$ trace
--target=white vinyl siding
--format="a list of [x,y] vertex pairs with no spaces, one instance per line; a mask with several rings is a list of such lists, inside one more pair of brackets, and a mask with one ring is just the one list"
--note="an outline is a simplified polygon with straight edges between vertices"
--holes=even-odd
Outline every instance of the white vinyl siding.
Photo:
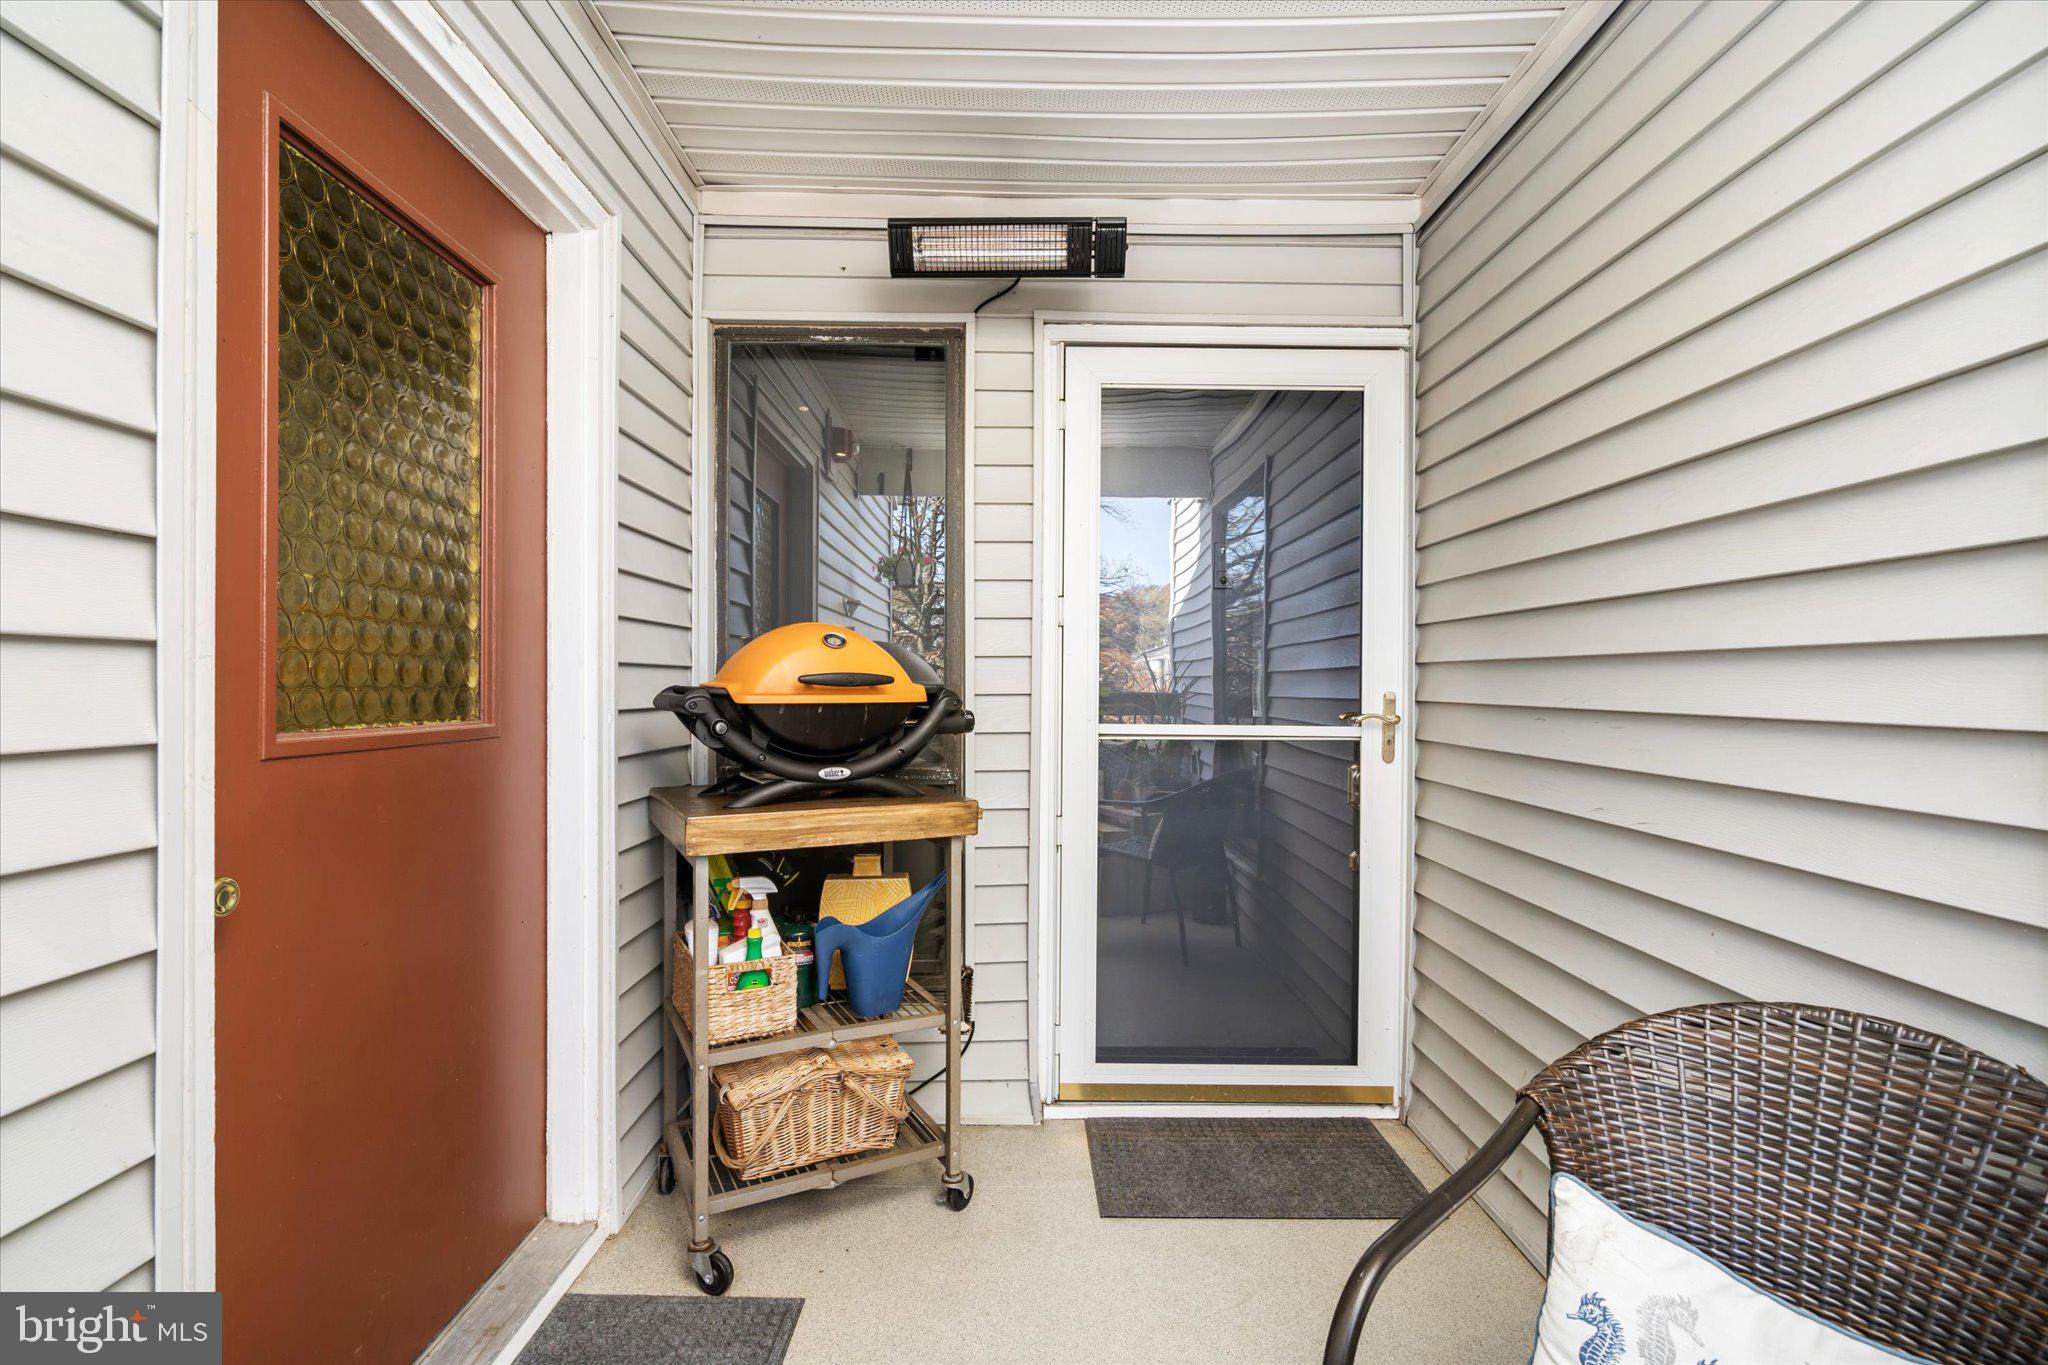
[[0,586],[0,940],[0,1290],[146,1288],[152,1283],[156,898],[155,403],[160,27],[152,12],[112,0],[60,5],[0,0]]
[[619,479],[617,489],[618,807],[617,1110],[619,1172],[624,1212],[651,1181],[659,1132],[661,889],[659,844],[646,813],[648,791],[690,780],[684,732],[672,716],[652,709],[650,700],[662,687],[689,678],[692,660],[691,619],[692,304],[696,219],[683,184],[646,139],[627,102],[599,70],[582,30],[558,6],[440,0],[437,9],[586,183],[621,220]]
[[[2022,0],[1868,5],[1662,2],[1624,6],[1520,127],[1420,235],[1418,392],[1419,772],[1413,1126],[1453,1165],[1488,1135],[1530,1073],[1584,1038],[1638,1014],[1710,999],[1794,999],[1870,1011],[1949,1035],[2041,1073],[2048,1060],[2048,459],[2048,62],[2048,7]],[[1532,1257],[1543,1247],[1544,1163],[1533,1139],[1481,1199]]]
[[[967,700],[976,717],[976,729],[967,739],[967,794],[983,805],[983,820],[968,857],[968,958],[974,967],[975,1039],[963,1063],[963,1118],[1014,1123],[1032,1118],[1028,944],[1030,854],[1032,626],[1036,589],[1034,579],[1032,324],[1028,316],[1000,314],[1015,292],[977,318],[967,380],[973,430],[967,488],[973,504],[969,555],[971,587]],[[969,279],[973,306],[1003,283]],[[886,253],[877,241],[871,258],[886,272]],[[932,1086],[922,1097],[940,1096],[943,1086]],[[938,1062],[920,1058],[920,1074]]]
[[[981,321],[1044,312],[1076,313],[1109,319],[1139,316],[1208,321],[1349,325],[1397,325],[1402,314],[1400,237],[1150,235],[1140,228],[1133,232],[1124,280],[1034,279],[981,313]],[[965,313],[1008,282],[1002,278],[891,279],[883,235],[877,230],[820,228],[798,229],[720,227],[706,235],[705,309],[714,316],[817,314],[842,317],[883,313],[913,317]]]
[[[969,700],[978,724],[968,743],[967,791],[985,810],[969,859],[969,949],[975,972],[976,1039],[963,1067],[963,1117],[969,1121],[1017,1122],[1032,1116],[1029,920],[1041,903],[1031,889],[1032,692],[1055,673],[1031,655],[1037,599],[1034,414],[1038,394],[1032,314],[1048,310],[1112,319],[1139,315],[1197,323],[1238,322],[1399,325],[1402,312],[1402,249],[1399,237],[1160,236],[1139,230],[1133,237],[1126,280],[1029,280],[977,316],[968,373],[972,441],[968,486],[972,503]],[[870,229],[714,227],[705,234],[705,309],[715,317],[736,320],[778,316],[826,323],[882,314],[910,323],[966,313],[1008,283],[1002,279],[891,279],[883,234]],[[919,1044],[920,1076],[936,1065],[936,1045]]]

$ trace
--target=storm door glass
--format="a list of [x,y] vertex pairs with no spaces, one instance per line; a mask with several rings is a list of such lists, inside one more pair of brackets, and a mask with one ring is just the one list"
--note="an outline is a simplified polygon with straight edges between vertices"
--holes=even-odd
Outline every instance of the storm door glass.
[[481,716],[483,289],[432,246],[305,152],[287,141],[280,146],[277,278],[277,455],[275,487],[275,724],[279,734],[472,722]]
[[1358,827],[1349,774],[1359,755],[1355,725],[1339,718],[1357,709],[1361,689],[1363,405],[1356,391],[1103,388],[1094,573],[1099,685],[1095,753],[1094,1062],[1199,1067],[1346,1067],[1357,1063],[1359,943]]

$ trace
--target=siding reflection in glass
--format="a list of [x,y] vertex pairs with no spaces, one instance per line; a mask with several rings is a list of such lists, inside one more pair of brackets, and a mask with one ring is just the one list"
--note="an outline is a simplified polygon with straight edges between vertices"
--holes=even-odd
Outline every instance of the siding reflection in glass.
[[1360,598],[1363,521],[1363,399],[1357,392],[1111,389],[1102,396],[1102,496],[1099,514],[1100,717],[1106,722],[1331,724],[1356,706],[1360,691]]

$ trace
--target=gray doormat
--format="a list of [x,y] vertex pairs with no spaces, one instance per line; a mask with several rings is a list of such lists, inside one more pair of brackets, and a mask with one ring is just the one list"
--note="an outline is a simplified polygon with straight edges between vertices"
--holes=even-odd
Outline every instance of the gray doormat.
[[803,1300],[791,1298],[712,1298],[696,1295],[569,1294],[558,1303],[518,1357],[517,1365],[649,1365],[653,1362],[686,1362],[690,1365],[778,1365],[785,1357]]
[[1106,1218],[1285,1219],[1396,1219],[1424,1195],[1422,1184],[1366,1118],[1186,1119],[1106,1118],[1085,1120],[1099,1215]]

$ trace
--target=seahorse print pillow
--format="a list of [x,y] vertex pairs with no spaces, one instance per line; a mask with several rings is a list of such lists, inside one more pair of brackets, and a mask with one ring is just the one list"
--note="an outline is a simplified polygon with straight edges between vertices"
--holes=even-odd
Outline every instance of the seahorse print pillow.
[[1551,1180],[1551,1258],[1532,1365],[1876,1365],[1921,1360],[1829,1324],[1768,1293],[1677,1238],[1624,1213],[1574,1177],[1556,1173]]

